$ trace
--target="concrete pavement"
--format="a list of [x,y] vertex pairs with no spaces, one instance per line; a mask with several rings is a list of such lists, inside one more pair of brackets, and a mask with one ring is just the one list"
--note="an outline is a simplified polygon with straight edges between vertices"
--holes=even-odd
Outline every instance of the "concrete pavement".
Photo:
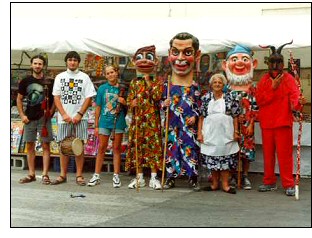
[[[39,177],[41,171],[37,171],[37,181],[27,184],[19,184],[18,180],[27,174],[27,170],[17,170],[11,169],[11,227],[311,227],[311,178],[301,179],[300,188],[300,200],[296,201],[294,197],[289,197],[285,195],[278,179],[278,191],[261,193],[256,190],[261,183],[262,174],[251,174],[250,178],[253,184],[253,189],[248,191],[241,190],[235,195],[225,193],[221,191],[209,192],[204,191],[194,192],[188,187],[186,179],[178,179],[176,189],[155,191],[148,187],[141,188],[139,192],[126,188],[133,176],[129,176],[125,173],[121,174],[122,187],[117,189],[112,187],[112,173],[102,172],[101,177],[103,183],[94,187],[82,187],[75,184],[75,173],[69,173],[67,183],[54,186],[50,185],[41,185]],[[70,198],[71,194],[75,195],[84,194],[85,198]],[[59,173],[50,172],[50,178],[55,179]],[[92,172],[84,173],[86,180],[92,177]],[[202,181],[203,186],[209,185],[207,181]]]

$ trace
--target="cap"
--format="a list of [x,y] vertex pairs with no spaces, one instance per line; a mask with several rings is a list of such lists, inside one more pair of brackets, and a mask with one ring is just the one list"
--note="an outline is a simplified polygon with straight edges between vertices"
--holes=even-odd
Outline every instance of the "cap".
[[253,56],[253,52],[252,51],[249,47],[241,45],[236,45],[234,48],[227,53],[226,58],[227,59],[232,55],[234,54],[241,53],[247,54],[252,57]]

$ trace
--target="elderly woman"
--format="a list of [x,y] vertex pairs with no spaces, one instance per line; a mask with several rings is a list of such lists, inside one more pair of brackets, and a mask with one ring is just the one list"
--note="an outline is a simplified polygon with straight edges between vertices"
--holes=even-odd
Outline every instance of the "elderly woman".
[[230,93],[224,93],[222,90],[227,82],[225,76],[221,74],[214,74],[210,79],[209,83],[212,91],[208,92],[202,96],[201,116],[199,117],[198,132],[198,140],[201,144],[201,151],[203,162],[212,172],[212,185],[208,187],[203,188],[203,190],[210,191],[218,190],[220,176],[222,181],[222,188],[224,192],[235,194],[236,192],[235,188],[229,186],[229,182],[230,170],[236,168],[239,148],[237,140],[239,139],[238,122],[238,116],[240,112],[239,101],[234,98]]

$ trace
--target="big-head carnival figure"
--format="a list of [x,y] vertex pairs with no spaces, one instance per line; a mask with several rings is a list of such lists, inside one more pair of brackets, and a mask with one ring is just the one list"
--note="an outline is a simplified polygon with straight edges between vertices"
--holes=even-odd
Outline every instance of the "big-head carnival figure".
[[158,169],[161,169],[162,163],[162,145],[159,102],[162,94],[162,85],[156,80],[156,67],[158,63],[155,50],[155,46],[151,45],[138,49],[132,59],[134,65],[135,65],[137,77],[131,81],[127,100],[127,104],[131,111],[133,116],[129,130],[129,138],[128,149],[126,157],[126,170],[130,170],[132,168],[136,168],[136,178],[132,180],[128,186],[130,189],[142,187],[146,185],[143,176],[143,168],[146,167],[151,168],[151,179],[148,185],[154,189],[161,189],[161,184],[157,177],[156,177]]
[[[249,166],[250,162],[255,160],[255,149],[254,126],[254,122],[256,118],[258,110],[255,98],[255,88],[252,81],[253,79],[253,70],[257,67],[258,61],[254,59],[252,50],[246,46],[242,45],[237,45],[227,53],[226,58],[222,63],[222,67],[226,74],[230,90],[234,97],[238,97],[242,109],[239,122],[240,128],[238,132],[240,135],[240,145],[239,162],[242,162],[242,184],[244,189],[251,189],[251,183],[247,176],[248,176]],[[241,167],[239,163],[238,172],[238,177],[233,170],[231,185],[235,186],[237,181],[240,188],[241,182]]]
[[170,78],[164,85],[162,106],[165,108],[169,107],[169,124],[167,145],[166,152],[166,163],[167,179],[164,186],[165,190],[175,187],[175,180],[178,176],[183,175],[189,176],[189,181],[195,191],[199,191],[198,175],[199,147],[196,140],[197,136],[197,127],[200,103],[200,90],[198,85],[193,79],[195,62],[198,62],[200,58],[199,42],[196,37],[186,32],[182,32],[174,36],[170,41],[169,60],[172,70],[172,74]]

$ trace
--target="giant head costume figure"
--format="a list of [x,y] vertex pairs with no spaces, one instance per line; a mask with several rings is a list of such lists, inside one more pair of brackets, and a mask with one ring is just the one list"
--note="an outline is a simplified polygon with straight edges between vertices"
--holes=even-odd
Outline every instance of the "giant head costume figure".
[[145,75],[155,74],[156,70],[156,67],[158,63],[158,60],[156,56],[155,49],[155,47],[156,46],[153,45],[149,46],[143,47],[137,50],[132,59],[133,64],[135,65],[137,77],[142,77]]
[[265,46],[259,46],[262,48],[270,48],[272,52],[270,56],[269,55],[268,64],[269,72],[270,76],[274,79],[279,75],[282,74],[284,66],[284,58],[282,54],[281,53],[282,50],[285,45],[291,44],[294,42],[292,41],[288,43],[286,43],[277,48],[277,51],[275,47],[271,45]]
[[196,60],[197,61],[200,59],[199,40],[194,36],[187,32],[183,32],[175,35],[170,41],[169,57],[168,59],[170,63],[173,73],[182,77],[188,75],[193,71]]
[[245,46],[241,45],[236,45],[234,48],[227,53],[226,58],[222,63],[222,67],[225,72],[230,85],[233,86],[241,86],[250,84],[252,82],[253,74],[253,70],[257,67],[258,63],[257,60],[252,58],[253,54],[252,50],[249,48]]

